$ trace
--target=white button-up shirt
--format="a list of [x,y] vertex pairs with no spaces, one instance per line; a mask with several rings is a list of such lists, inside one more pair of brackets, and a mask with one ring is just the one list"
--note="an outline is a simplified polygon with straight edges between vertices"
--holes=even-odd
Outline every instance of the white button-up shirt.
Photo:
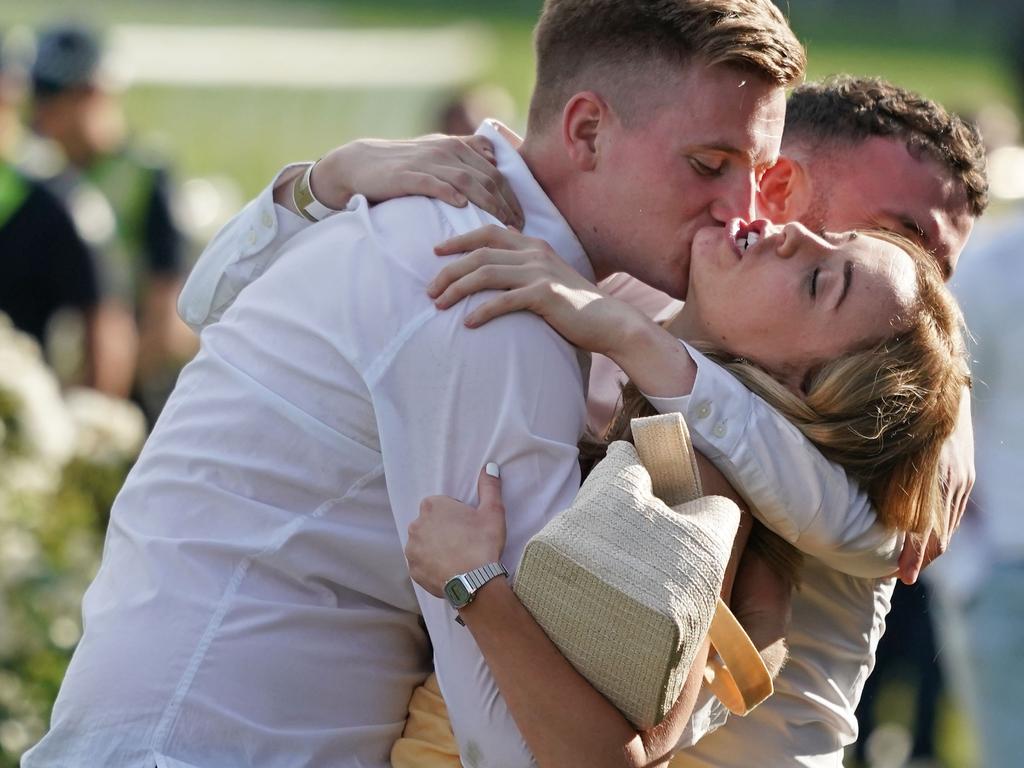
[[[404,724],[410,693],[435,666],[462,753],[478,768],[534,764],[469,632],[455,623],[450,606],[412,586],[402,550],[423,497],[439,493],[474,502],[479,471],[488,460],[501,464],[509,529],[503,561],[514,569],[527,539],[574,499],[580,483],[576,449],[585,421],[585,380],[576,351],[541,319],[522,312],[468,331],[462,320],[487,294],[443,312],[436,309],[424,289],[444,263],[431,249],[442,240],[495,221],[474,207],[459,209],[426,198],[405,198],[371,208],[360,198],[351,211],[303,229],[242,293],[217,322],[203,330],[199,355],[187,367],[113,508],[101,569],[83,601],[84,632],[54,709],[51,732],[26,756],[24,766],[134,766],[383,766]],[[528,234],[545,239],[577,270],[594,278],[581,246],[514,150],[487,126],[501,168],[525,209]],[[263,206],[256,204],[231,227],[246,245],[221,262],[228,274],[276,233],[260,229]]]

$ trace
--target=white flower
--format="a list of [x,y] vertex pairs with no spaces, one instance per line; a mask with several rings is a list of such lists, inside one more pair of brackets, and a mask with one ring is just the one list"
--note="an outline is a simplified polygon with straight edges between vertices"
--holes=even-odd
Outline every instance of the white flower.
[[22,452],[25,457],[34,457],[52,467],[60,467],[70,458],[74,445],[74,425],[61,397],[58,382],[43,360],[38,346],[31,337],[15,329],[5,315],[0,314],[0,390],[19,405],[17,416]]
[[77,388],[68,391],[65,396],[66,405],[76,429],[77,435],[74,452],[76,456],[97,463],[107,463],[135,459],[146,437],[146,422],[142,411],[131,402],[113,398],[91,389]]

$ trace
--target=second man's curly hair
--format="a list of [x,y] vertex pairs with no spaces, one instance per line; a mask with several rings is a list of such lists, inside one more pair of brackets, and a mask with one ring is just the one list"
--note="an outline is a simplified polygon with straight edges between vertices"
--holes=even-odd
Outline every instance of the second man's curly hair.
[[925,153],[943,165],[963,188],[971,214],[976,217],[983,213],[988,203],[988,186],[984,145],[976,128],[930,99],[878,78],[858,78],[844,75],[805,84],[795,89],[788,99],[783,145],[807,142],[816,147],[825,144],[855,144],[875,136],[895,137],[906,142],[908,150],[915,155]]

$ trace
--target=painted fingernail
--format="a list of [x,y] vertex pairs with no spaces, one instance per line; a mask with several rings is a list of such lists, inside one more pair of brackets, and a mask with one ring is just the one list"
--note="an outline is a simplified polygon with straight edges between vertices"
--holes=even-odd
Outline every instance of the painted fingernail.
[[494,478],[500,478],[500,468],[498,464],[494,462],[490,462],[486,464],[485,469],[486,474]]

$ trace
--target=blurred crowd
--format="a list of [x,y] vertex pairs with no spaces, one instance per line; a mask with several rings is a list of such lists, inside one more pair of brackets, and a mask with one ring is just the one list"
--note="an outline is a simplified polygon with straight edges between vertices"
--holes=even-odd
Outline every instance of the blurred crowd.
[[[189,265],[187,237],[179,223],[171,175],[164,159],[131,137],[121,102],[124,85],[108,66],[101,39],[92,29],[66,24],[44,29],[30,43],[0,37],[0,315],[33,339],[63,390],[80,385],[115,399],[133,401],[150,426],[156,418],[180,368],[195,353],[197,339],[177,317],[174,303]],[[861,739],[852,758],[867,766],[939,765],[937,742],[944,721],[937,707],[943,693],[966,714],[982,766],[1016,765],[1014,716],[1024,706],[1024,527],[1015,519],[1017,474],[1024,467],[1024,261],[1018,253],[1018,238],[1024,236],[1024,152],[1019,125],[1010,107],[993,107],[976,117],[988,140],[995,211],[979,223],[960,261],[954,284],[972,337],[977,480],[971,506],[949,552],[925,573],[924,583],[914,588],[899,587],[876,668],[861,702]],[[435,127],[443,133],[469,134],[483,117],[497,114],[509,121],[515,105],[496,87],[477,88],[447,100],[436,113]],[[912,713],[910,733],[894,733],[882,725],[878,704],[893,679],[909,686]],[[94,435],[101,422],[128,423],[131,437],[120,439],[120,462],[140,445],[144,424],[123,411],[92,407]],[[18,389],[0,368],[0,458],[26,449],[11,442],[16,419],[6,414],[8,389]],[[0,752],[13,750],[33,734],[19,735],[0,721]],[[0,575],[13,573],[20,556],[9,542],[0,548]],[[0,716],[5,710],[4,652],[8,652],[0,631]],[[89,394],[69,398],[81,414],[90,412]],[[78,630],[59,633],[55,645],[73,645]],[[78,450],[90,455],[102,452],[103,439]],[[0,505],[12,505],[0,476]],[[7,324],[0,324],[0,339],[14,338]],[[1021,58],[1021,93],[1024,94],[1024,57]]]

